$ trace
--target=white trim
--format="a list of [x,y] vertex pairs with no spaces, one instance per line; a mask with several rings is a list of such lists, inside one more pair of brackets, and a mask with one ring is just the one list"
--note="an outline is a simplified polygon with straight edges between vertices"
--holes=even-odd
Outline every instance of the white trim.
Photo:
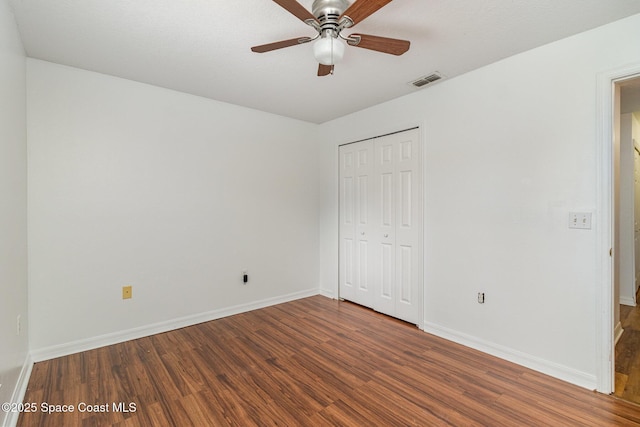
[[427,223],[426,218],[428,198],[427,191],[428,188],[426,164],[427,166],[427,122],[424,121],[419,124],[419,136],[421,140],[422,157],[421,161],[422,183],[422,240],[422,255],[423,259],[422,266],[422,313],[421,322],[417,325],[419,329],[424,331],[426,320],[426,310],[428,298],[427,292],[426,273],[426,267],[428,256],[427,247]]
[[623,305],[630,306],[636,306],[636,303],[634,299],[630,297],[624,296],[620,296],[619,303]]
[[334,242],[336,245],[336,255],[337,255],[334,273],[335,273],[335,295],[338,300],[343,300],[340,291],[340,231],[341,227],[340,220],[340,193],[341,187],[340,176],[341,172],[340,167],[340,146],[345,144],[338,143],[334,147],[334,159],[336,167],[334,171],[334,177],[336,180],[335,192],[336,208],[335,214],[336,226],[336,232],[335,236],[336,240]]
[[595,224],[597,234],[596,251],[596,364],[597,389],[605,394],[613,391],[614,380],[612,376],[613,370],[612,343],[613,321],[613,287],[611,257],[608,252],[613,246],[612,233],[612,173],[613,169],[612,158],[613,109],[612,84],[613,77],[609,75],[600,75],[598,79],[597,101],[598,117],[596,121],[597,127],[596,167],[597,179],[596,197],[600,221]]
[[[19,376],[10,401],[14,403],[22,402],[24,398],[33,367],[34,362],[31,355],[27,355]],[[2,425],[8,427],[13,427],[17,425],[18,420],[20,413],[18,412],[7,412],[4,421]]]
[[320,289],[319,294],[319,295],[332,299],[337,299],[335,295],[334,291],[326,289]]
[[613,116],[614,108],[613,89],[616,82],[634,77],[640,74],[640,64],[635,65],[600,73],[597,79],[597,99],[596,103],[597,111],[596,124],[597,128],[596,145],[596,173],[597,177],[596,196],[599,213],[596,217],[600,220],[595,222],[597,237],[595,258],[596,274],[596,323],[595,327],[596,335],[596,367],[597,391],[608,394],[614,391],[614,372],[613,315],[614,311],[613,298],[612,259],[608,253],[613,246],[612,185],[613,161],[612,157],[613,137]]
[[424,331],[448,340],[480,351],[554,377],[588,389],[593,390],[596,384],[596,378],[594,375],[584,372],[540,358],[532,356],[529,354],[503,346],[429,322],[425,322]]
[[617,344],[622,335],[624,331],[622,327],[621,322],[618,322],[615,327],[614,332],[614,343]]
[[32,350],[31,356],[35,362],[51,359],[76,353],[115,344],[152,335],[169,331],[233,315],[320,294],[318,289],[310,289],[289,294],[211,311],[130,329],[53,346]]

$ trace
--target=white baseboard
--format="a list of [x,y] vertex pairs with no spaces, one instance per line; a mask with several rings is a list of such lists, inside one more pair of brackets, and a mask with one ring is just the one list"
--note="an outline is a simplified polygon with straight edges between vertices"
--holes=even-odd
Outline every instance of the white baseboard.
[[516,350],[490,342],[431,323],[425,321],[424,331],[440,337],[477,350],[540,372],[568,382],[588,389],[593,390],[597,388],[596,376],[591,374],[580,371]]
[[335,292],[332,290],[324,289],[320,289],[319,294],[323,296],[328,298],[335,299]]
[[246,312],[319,294],[319,290],[316,288],[271,298],[197,314],[139,327],[57,345],[31,350],[32,361],[38,362],[110,345],[169,331],[229,316]]
[[[27,355],[19,376],[11,398],[11,402],[16,403],[22,402],[24,398],[33,367],[34,362],[31,355]],[[2,425],[8,427],[15,427],[17,424],[19,416],[19,412],[7,412],[5,419]]]
[[636,303],[632,297],[620,296],[619,303],[623,305],[630,306],[636,306]]
[[622,335],[624,331],[622,327],[621,322],[618,322],[615,327],[614,330],[614,347],[616,343],[617,344]]

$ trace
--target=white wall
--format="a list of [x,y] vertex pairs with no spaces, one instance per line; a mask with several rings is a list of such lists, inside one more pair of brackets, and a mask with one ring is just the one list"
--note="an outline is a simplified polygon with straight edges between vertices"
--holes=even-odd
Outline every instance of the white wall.
[[[175,325],[171,321],[209,313],[213,317],[220,310],[318,293],[318,183],[316,125],[86,71],[31,59],[27,60],[29,156],[29,253],[31,340],[34,357],[63,353],[128,337],[125,332],[154,325]],[[133,300],[121,300],[121,286],[133,285]],[[242,270],[249,271],[249,284],[242,285]]]
[[[1,0],[0,5],[0,295],[0,385],[0,402],[7,402],[17,396],[21,370],[27,359],[28,346],[27,339],[28,334],[27,289],[27,233],[26,224],[27,190],[26,183],[27,173],[26,156],[25,56],[13,15],[6,0]],[[22,331],[21,335],[17,335],[17,316],[21,316]],[[0,425],[4,425],[6,413],[0,411]]]
[[[325,294],[337,293],[337,145],[418,124],[423,127],[425,160],[425,329],[588,387],[596,387],[596,299],[596,237],[599,224],[596,210],[596,89],[598,73],[640,61],[640,15],[636,16],[524,53],[406,96],[321,125],[321,132],[327,136],[321,156],[321,285]],[[569,211],[594,211],[594,228],[590,230],[568,229]],[[486,292],[486,304],[476,302],[477,291]]]

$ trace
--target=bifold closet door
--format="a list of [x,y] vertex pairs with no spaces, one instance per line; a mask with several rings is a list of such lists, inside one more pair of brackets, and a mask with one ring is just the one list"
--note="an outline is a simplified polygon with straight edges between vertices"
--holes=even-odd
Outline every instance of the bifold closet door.
[[339,270],[340,292],[342,298],[370,307],[373,303],[373,297],[370,279],[373,271],[370,261],[370,254],[369,237],[371,226],[372,191],[373,187],[372,176],[374,151],[372,141],[366,141],[341,147],[340,152],[340,249],[340,266]]
[[421,152],[418,129],[342,146],[340,152],[340,296],[344,298],[407,321],[419,324],[422,305],[422,185]]

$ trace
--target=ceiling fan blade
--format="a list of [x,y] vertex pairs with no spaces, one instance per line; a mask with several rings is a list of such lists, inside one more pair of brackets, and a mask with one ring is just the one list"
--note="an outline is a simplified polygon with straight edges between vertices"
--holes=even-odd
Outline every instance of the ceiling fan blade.
[[347,44],[358,47],[395,55],[401,55],[408,51],[410,46],[410,41],[377,36],[362,34],[351,34],[347,40]]
[[352,27],[366,18],[393,0],[357,0],[352,4],[350,5],[340,18],[341,21],[343,17],[347,17],[354,23],[349,26]]
[[317,20],[308,10],[295,0],[273,0],[279,5],[304,22],[310,20],[318,22]]
[[319,64],[318,71],[318,76],[325,76],[333,73],[334,65],[327,65]]
[[275,42],[263,45],[255,46],[250,49],[254,52],[263,53],[279,49],[306,43],[311,41],[313,39],[309,37],[301,37],[292,39]]

